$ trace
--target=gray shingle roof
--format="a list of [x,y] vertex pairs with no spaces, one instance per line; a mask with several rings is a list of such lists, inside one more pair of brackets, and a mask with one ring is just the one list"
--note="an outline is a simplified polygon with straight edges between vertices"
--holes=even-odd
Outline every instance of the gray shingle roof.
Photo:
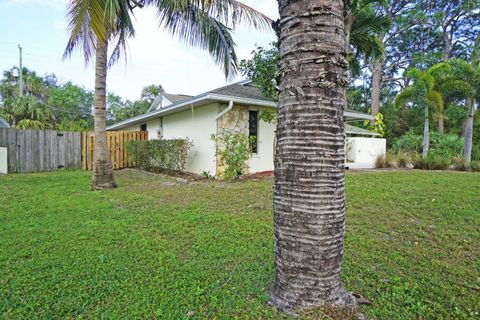
[[361,128],[347,124],[345,124],[345,132],[348,134],[359,135],[378,136],[379,136],[379,134],[375,132],[370,131],[366,129]]
[[242,98],[256,99],[259,100],[271,101],[271,99],[266,98],[261,92],[254,84],[250,82],[243,81],[235,83],[219,88],[210,91],[210,93],[220,94]]
[[167,99],[173,103],[175,103],[186,100],[191,98],[193,97],[189,95],[177,94],[164,93],[163,96]]

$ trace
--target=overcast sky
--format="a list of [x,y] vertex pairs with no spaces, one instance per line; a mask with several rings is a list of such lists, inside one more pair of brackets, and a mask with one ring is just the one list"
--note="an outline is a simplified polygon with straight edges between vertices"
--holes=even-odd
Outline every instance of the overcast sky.
[[[129,41],[128,61],[121,60],[108,72],[107,89],[126,99],[134,100],[139,98],[142,87],[151,84],[160,84],[170,93],[198,94],[223,85],[227,83],[220,68],[213,63],[207,53],[181,43],[159,28],[155,18],[155,9],[136,10],[135,20],[136,37]],[[62,60],[62,54],[67,41],[66,0],[0,0],[0,72],[19,64],[17,43],[23,47],[23,65],[41,75],[48,73],[55,73],[61,82],[71,81],[93,90],[94,72],[92,64],[86,67],[79,51],[75,52],[70,60]],[[237,54],[240,59],[249,57],[256,44],[266,46],[275,39],[273,32],[267,31],[259,32],[247,27],[235,30],[234,39],[237,45]],[[241,0],[274,19],[278,18],[277,0]]]

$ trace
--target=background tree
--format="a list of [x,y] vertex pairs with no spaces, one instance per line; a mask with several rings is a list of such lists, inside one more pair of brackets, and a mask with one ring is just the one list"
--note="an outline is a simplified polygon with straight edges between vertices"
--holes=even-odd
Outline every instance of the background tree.
[[407,77],[413,80],[413,83],[398,94],[395,100],[395,105],[398,109],[399,106],[404,106],[409,102],[421,107],[424,111],[424,120],[422,152],[422,157],[427,157],[429,149],[429,109],[433,109],[437,113],[442,112],[444,103],[442,94],[439,92],[435,81],[436,77],[442,77],[443,74],[447,74],[450,70],[449,66],[444,63],[433,66],[424,72],[416,68],[412,68],[407,71],[406,76]]
[[344,89],[348,82],[344,25],[344,1],[318,0],[279,1],[280,17],[279,31],[280,73],[279,115],[275,161],[274,210],[275,258],[276,273],[274,282],[270,291],[271,303],[283,310],[299,307],[313,307],[328,304],[354,304],[354,298],[344,290],[340,277],[343,253],[343,239],[345,224],[345,199],[344,152],[345,140],[343,123]]

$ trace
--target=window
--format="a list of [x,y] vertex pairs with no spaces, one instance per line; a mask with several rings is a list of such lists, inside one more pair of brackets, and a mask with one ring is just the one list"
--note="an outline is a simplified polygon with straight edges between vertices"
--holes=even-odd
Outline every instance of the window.
[[251,149],[253,153],[257,153],[258,145],[258,111],[249,111],[249,138],[255,137],[252,139],[254,140],[251,144]]
[[143,124],[141,124],[140,127],[140,131],[147,131],[147,124],[145,123]]

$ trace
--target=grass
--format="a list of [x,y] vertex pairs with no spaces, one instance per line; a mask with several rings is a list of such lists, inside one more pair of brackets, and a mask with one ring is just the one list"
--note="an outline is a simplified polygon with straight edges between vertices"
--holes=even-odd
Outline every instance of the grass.
[[[0,313],[4,319],[53,319],[57,318],[108,319],[277,319],[286,317],[268,305],[267,289],[274,276],[271,200],[271,181],[244,181],[235,183],[207,182],[185,184],[153,175],[126,171],[117,172],[118,189],[99,192],[89,192],[89,173],[77,171],[37,174],[17,174],[0,178]],[[371,318],[388,319],[478,319],[480,307],[480,199],[478,195],[479,173],[405,171],[401,172],[349,173],[347,177],[347,230],[343,278],[348,289],[369,299],[374,304],[362,307],[362,311]],[[316,311],[302,316],[309,319],[329,319]]]

